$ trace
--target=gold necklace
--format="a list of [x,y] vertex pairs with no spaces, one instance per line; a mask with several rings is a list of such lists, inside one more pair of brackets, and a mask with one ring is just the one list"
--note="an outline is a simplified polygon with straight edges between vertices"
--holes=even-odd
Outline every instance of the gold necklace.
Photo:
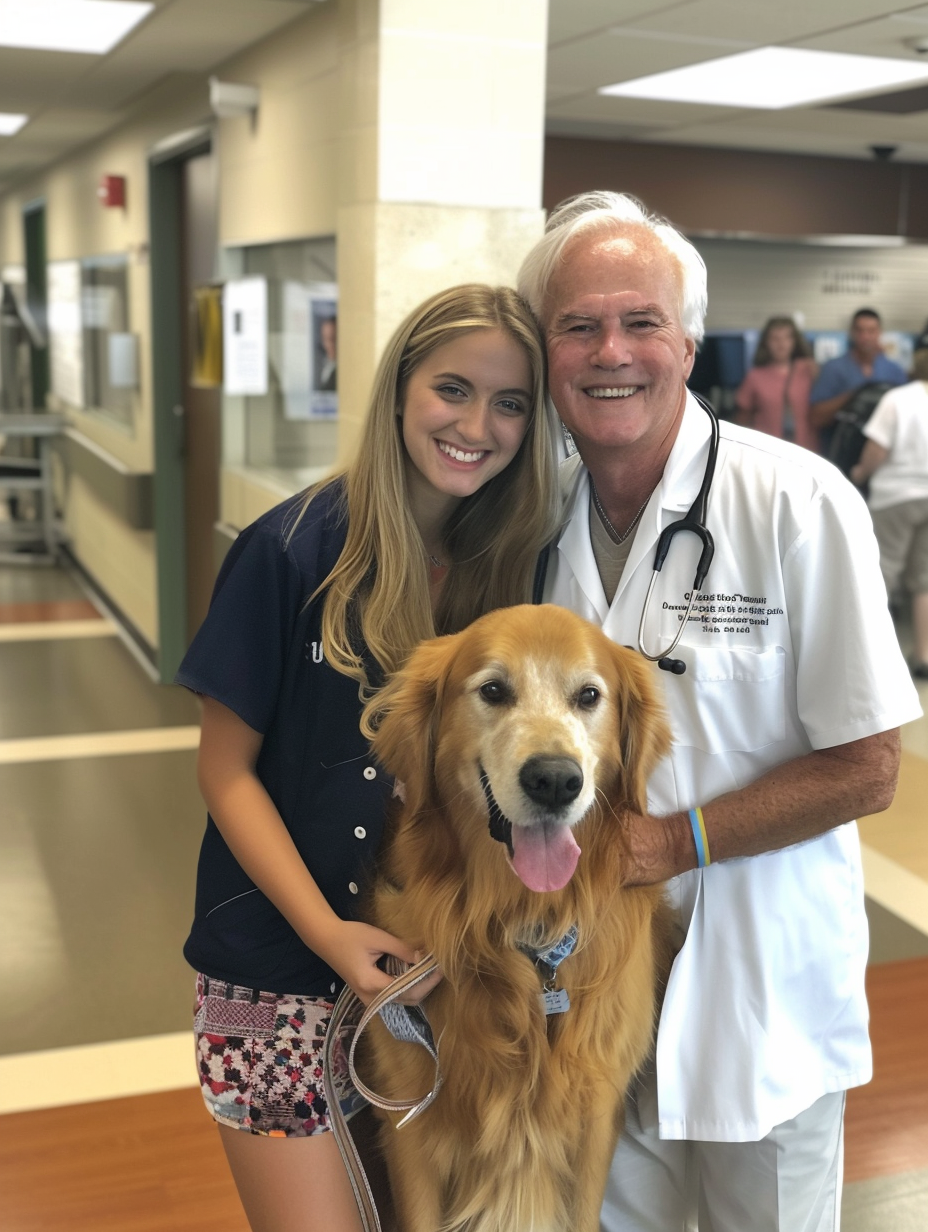
[[653,489],[648,495],[629,525],[621,535],[615,528],[608,517],[601,502],[591,477],[590,483],[594,504],[601,519],[610,536],[617,545],[622,544],[631,534],[637,525],[653,494]]

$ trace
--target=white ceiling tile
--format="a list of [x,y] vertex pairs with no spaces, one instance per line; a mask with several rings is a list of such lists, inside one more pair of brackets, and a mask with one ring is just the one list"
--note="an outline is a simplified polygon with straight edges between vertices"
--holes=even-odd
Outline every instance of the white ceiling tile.
[[905,45],[905,39],[919,36],[928,38],[928,10],[917,22],[904,23],[887,18],[869,22],[817,36],[813,35],[798,42],[798,46],[864,55],[883,56],[923,63],[926,58]]
[[744,114],[727,107],[696,107],[684,103],[664,102],[607,96],[596,94],[588,94],[555,102],[548,107],[548,116],[553,117],[584,119],[600,122],[612,122],[620,125],[629,123],[651,127],[707,122],[716,118],[729,119],[735,114]]
[[169,9],[151,19],[107,59],[123,65],[155,62],[161,66],[163,72],[169,68],[182,71],[207,70],[297,18],[306,15],[306,5],[287,0],[177,0]]
[[85,55],[5,48],[0,48],[0,110],[9,111],[13,110],[28,111],[62,96],[67,89],[91,73],[98,63],[94,58]]
[[552,50],[549,55],[547,73],[550,84],[559,89],[570,87],[594,90],[598,87],[731,54],[745,48],[745,44],[728,42],[709,45],[678,40],[662,36],[656,37],[613,30],[595,38],[585,39]]
[[623,124],[618,126],[611,124],[604,124],[588,120],[577,120],[556,117],[546,123],[546,134],[553,136],[588,138],[612,141],[634,140],[648,142],[654,140],[654,134],[663,131],[646,125]]
[[34,167],[42,165],[49,158],[44,151],[22,153],[5,141],[0,141],[0,174],[8,178],[22,171],[31,171]]
[[111,127],[113,123],[112,113],[49,108],[29,123],[29,142],[53,141],[59,143],[63,141],[82,142]]
[[550,46],[625,22],[658,9],[679,7],[679,0],[675,3],[655,5],[654,0],[550,0],[548,40]]
[[[770,122],[768,113],[752,113],[752,122],[760,128],[810,129],[823,134],[859,134],[863,137],[886,137],[890,131],[904,131],[908,126],[928,137],[928,129],[922,117],[912,124],[912,118],[831,108],[796,108],[787,113],[781,113],[779,119]],[[900,121],[909,121],[908,125]]]
[[755,0],[691,0],[690,3],[673,6],[661,6],[652,14],[632,19],[623,24],[679,35],[712,36],[752,40],[755,44],[780,43],[851,26],[893,12],[893,6],[883,0]]
[[546,97],[547,105],[550,106],[562,100],[575,98],[578,94],[583,92],[571,87],[558,87],[548,82],[546,90]]
[[[694,125],[673,129],[651,130],[648,140],[659,143],[677,144],[789,153],[803,153],[872,161],[873,157],[866,142],[862,142],[858,135],[824,134],[804,127],[769,129],[747,122],[729,125]],[[928,142],[910,142],[901,144],[894,160],[921,162],[928,161]]]

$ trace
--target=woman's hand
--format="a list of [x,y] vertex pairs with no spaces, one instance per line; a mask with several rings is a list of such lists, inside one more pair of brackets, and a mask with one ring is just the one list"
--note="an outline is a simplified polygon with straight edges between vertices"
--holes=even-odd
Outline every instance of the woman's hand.
[[[326,929],[325,937],[316,937],[314,949],[341,977],[364,1004],[368,1004],[375,996],[392,982],[393,978],[378,965],[386,955],[392,955],[409,966],[417,962],[425,955],[382,929],[355,921],[345,921],[334,917],[332,926]],[[399,998],[405,1004],[417,1004],[426,997],[441,980],[441,972],[437,971]]]

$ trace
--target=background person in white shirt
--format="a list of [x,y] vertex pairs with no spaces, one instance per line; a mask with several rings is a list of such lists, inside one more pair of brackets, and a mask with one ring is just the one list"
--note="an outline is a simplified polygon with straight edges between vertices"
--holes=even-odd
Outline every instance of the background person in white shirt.
[[928,680],[928,349],[917,350],[913,362],[913,381],[885,394],[862,430],[867,439],[859,463],[851,470],[851,480],[861,485],[869,481],[868,502],[880,551],[880,562],[887,591],[891,600],[903,579],[911,597],[915,646],[911,667],[913,677]]
[[[868,938],[855,816],[885,809],[894,794],[899,758],[898,726],[920,710],[886,607],[869,516],[860,496],[835,468],[805,449],[724,423],[706,518],[716,553],[677,650],[684,674],[658,671],[674,733],[673,749],[649,782],[649,816],[631,816],[627,831],[636,882],[668,881],[681,943],[664,999],[653,1070],[632,1092],[603,1210],[602,1227],[610,1232],[668,1232],[699,1227],[700,1232],[821,1232],[838,1227],[844,1092],[871,1077],[864,980]],[[702,333],[706,302],[706,267],[689,241],[626,195],[597,191],[558,206],[520,273],[519,285],[543,325],[548,350],[550,395],[580,453],[568,462],[567,524],[549,557],[544,595],[600,624],[615,641],[635,646],[659,532],[690,510],[707,468],[711,422],[684,386]],[[687,532],[674,538],[642,630],[649,650],[668,646],[683,619],[701,542]]]

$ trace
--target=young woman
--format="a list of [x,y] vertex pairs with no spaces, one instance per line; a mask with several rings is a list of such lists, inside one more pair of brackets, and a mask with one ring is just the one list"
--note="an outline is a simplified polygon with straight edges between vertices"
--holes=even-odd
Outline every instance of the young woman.
[[809,423],[809,395],[817,374],[817,367],[811,357],[811,348],[791,317],[771,317],[761,331],[752,367],[736,393],[737,422],[814,450],[818,449],[818,432]]
[[366,866],[376,852],[391,786],[374,762],[358,727],[364,698],[426,637],[459,629],[489,609],[528,600],[537,553],[552,534],[556,503],[552,440],[544,405],[544,348],[528,308],[513,290],[469,284],[435,295],[412,313],[394,335],[377,370],[366,429],[357,460],[343,473],[265,515],[239,536],[221,570],[209,613],[176,678],[203,698],[198,774],[209,815],[199,863],[195,919],[184,953],[199,973],[195,1027],[203,1095],[215,1119],[254,1232],[354,1232],[360,1225],[346,1172],[331,1133],[322,1088],[321,1047],[334,1000],[344,982],[366,1002],[389,981],[377,963],[387,953],[412,962],[421,938],[396,938],[355,920]]

